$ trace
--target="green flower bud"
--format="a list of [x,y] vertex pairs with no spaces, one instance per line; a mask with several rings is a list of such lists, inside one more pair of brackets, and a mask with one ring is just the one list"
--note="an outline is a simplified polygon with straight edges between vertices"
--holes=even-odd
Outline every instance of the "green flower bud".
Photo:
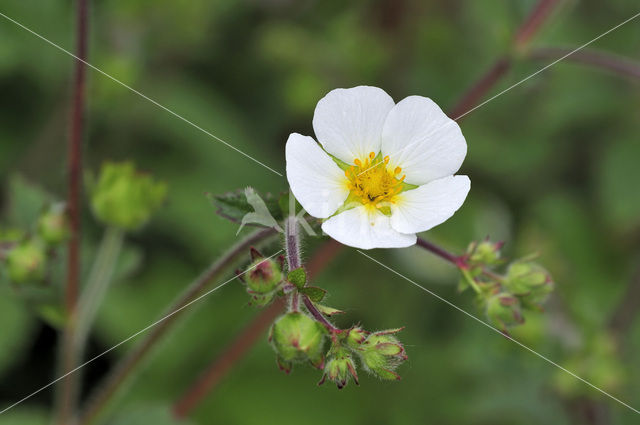
[[396,328],[395,330],[379,331],[368,336],[361,346],[359,351],[361,359],[367,370],[382,379],[389,380],[399,380],[400,376],[394,371],[400,364],[408,359],[404,348],[400,341],[393,335],[401,330]]
[[506,332],[506,328],[516,325],[524,323],[520,308],[520,303],[517,297],[511,294],[503,292],[493,295],[486,300],[486,313],[490,322],[501,330]]
[[530,262],[516,261],[509,266],[505,280],[505,286],[513,293],[521,297],[524,306],[535,306],[539,308],[541,304],[545,301],[554,288],[554,284],[548,272],[536,263]]
[[43,280],[45,276],[46,266],[46,257],[44,249],[41,244],[36,241],[30,240],[21,243],[11,249],[7,255],[6,259],[8,275],[10,280],[15,283],[37,282]]
[[368,333],[361,328],[356,326],[355,326],[348,330],[345,339],[348,346],[355,349],[359,348],[361,344],[365,341]]
[[64,241],[70,234],[68,221],[63,204],[58,204],[53,206],[42,215],[39,218],[37,228],[38,234],[48,245],[56,245]]
[[275,350],[282,361],[286,362],[310,360],[314,363],[319,363],[319,359],[322,358],[324,342],[326,332],[323,326],[311,318],[299,312],[292,312],[284,315],[276,320],[271,329],[270,339]]
[[123,163],[105,163],[102,168],[97,182],[91,190],[91,205],[97,219],[106,224],[118,227],[125,230],[135,230],[143,226],[149,219],[151,215],[164,200],[167,189],[165,184],[156,182],[150,176],[136,172],[133,164],[129,162]]
[[502,248],[504,242],[498,242],[496,243],[486,240],[479,243],[473,243],[469,248],[470,256],[469,258],[470,262],[485,265],[494,265],[499,263],[501,259],[500,249]]
[[318,385],[322,385],[327,378],[336,383],[338,389],[341,389],[347,385],[348,381],[352,378],[357,385],[358,383],[358,376],[357,376],[355,363],[350,353],[345,348],[338,348],[334,350],[332,349],[324,369],[324,374]]
[[278,264],[274,261],[270,259],[257,259],[250,265],[246,274],[246,282],[248,290],[254,293],[261,294],[270,293],[276,289],[282,281],[283,277],[282,272]]

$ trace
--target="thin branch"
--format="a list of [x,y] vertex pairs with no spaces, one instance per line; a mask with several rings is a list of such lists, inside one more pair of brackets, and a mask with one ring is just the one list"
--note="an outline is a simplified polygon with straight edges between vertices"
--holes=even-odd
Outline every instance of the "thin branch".
[[[583,49],[566,57],[565,61],[570,61],[608,71],[623,77],[629,78],[635,81],[640,80],[640,62],[624,57],[606,52],[594,50]],[[526,57],[534,60],[553,60],[565,56],[574,50],[573,48],[553,47],[546,47],[533,49],[528,53]]]
[[463,269],[467,269],[468,267],[466,260],[464,256],[457,256],[434,244],[422,238],[418,237],[417,240],[417,245],[428,251],[453,264],[459,268]]
[[[457,121],[464,117],[473,108],[478,105],[480,101],[510,69],[512,62],[511,56],[503,55],[496,60],[496,61],[479,79],[466,90],[459,100],[451,110],[449,115]],[[539,30],[544,22],[550,15],[553,8],[559,4],[561,0],[540,0],[527,17],[516,33],[513,40],[513,48],[521,50],[527,45]]]
[[172,315],[150,330],[146,337],[117,364],[92,396],[83,412],[79,424],[86,425],[93,423],[107,406],[127,379],[131,376],[133,370],[147,358],[160,339],[166,334],[186,310],[179,310],[205,292],[211,281],[222,274],[226,269],[230,267],[252,246],[264,241],[277,233],[273,228],[257,231],[231,248],[226,254],[216,261],[205,271],[189,285],[185,292],[179,296],[161,316],[163,317],[172,312],[181,311]]
[[[62,345],[59,363],[60,372],[65,373],[73,369],[76,365],[78,360],[75,355],[74,344],[75,315],[79,289],[80,267],[81,207],[82,151],[82,143],[84,131],[84,126],[86,94],[86,63],[88,46],[88,0],[76,0],[76,56],[80,59],[75,62],[73,97],[73,105],[70,134],[68,146],[68,211],[71,233],[68,247],[67,280],[65,291],[65,302],[67,317],[67,321],[62,338]],[[77,378],[76,376],[63,380],[57,388],[56,398],[58,423],[67,425],[72,421],[77,400]]]
[[[223,378],[244,356],[260,338],[275,318],[285,310],[285,303],[281,300],[275,302],[265,309],[239,334],[234,339],[210,365],[206,368],[204,373],[189,387],[173,406],[173,415],[178,419],[186,419],[204,398],[213,391]],[[307,273],[311,279],[318,274],[341,251],[344,246],[333,240],[328,240],[314,254],[307,266]]]

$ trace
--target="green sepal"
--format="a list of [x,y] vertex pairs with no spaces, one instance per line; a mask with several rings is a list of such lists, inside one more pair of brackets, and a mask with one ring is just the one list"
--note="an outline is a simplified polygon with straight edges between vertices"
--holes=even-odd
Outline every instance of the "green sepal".
[[334,308],[319,304],[316,303],[315,306],[322,314],[328,317],[330,317],[337,314],[344,314],[345,312]]
[[287,280],[299,289],[304,287],[306,285],[307,277],[305,269],[302,267],[298,268],[290,271],[287,276]]
[[300,292],[308,296],[311,301],[315,302],[319,302],[323,300],[325,296],[327,291],[318,287],[308,286],[303,288],[302,289],[301,287]]

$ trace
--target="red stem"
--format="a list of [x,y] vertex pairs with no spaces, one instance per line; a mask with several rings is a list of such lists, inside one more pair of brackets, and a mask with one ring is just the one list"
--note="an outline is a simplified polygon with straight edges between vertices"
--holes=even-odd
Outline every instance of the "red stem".
[[[479,102],[489,91],[506,73],[511,67],[512,59],[508,56],[502,56],[470,87],[451,110],[450,115],[454,120],[458,121],[474,108]],[[530,13],[519,29],[514,37],[513,45],[517,49],[521,49],[526,46],[537,32],[554,7],[559,4],[560,0],[540,0]]]
[[[636,80],[640,79],[640,63],[624,57],[605,52],[594,50],[583,49],[574,53],[566,57],[566,60],[581,64],[588,65],[612,72],[621,76]],[[575,50],[571,48],[553,47],[533,49],[526,57],[536,60],[553,60],[561,58]]]
[[422,238],[418,237],[417,240],[417,245],[438,256],[455,265],[459,268],[464,269],[468,268],[465,256],[457,256],[430,242]]
[[[80,60],[76,60],[74,74],[72,115],[68,145],[68,212],[70,227],[70,239],[68,244],[67,281],[65,289],[65,304],[67,315],[67,322],[62,338],[62,348],[60,360],[60,372],[64,374],[73,369],[77,362],[73,346],[75,326],[75,316],[79,290],[80,268],[81,208],[82,148],[86,104],[86,67],[84,62],[87,58],[88,42],[88,0],[77,0],[76,27],[76,55]],[[75,408],[77,393],[77,377],[61,380],[57,397],[57,408],[58,420],[60,424],[70,424]]]
[[[180,419],[187,418],[202,400],[219,384],[222,379],[233,367],[250,349],[260,338],[275,318],[285,310],[285,303],[280,299],[262,311],[228,346],[206,369],[204,373],[189,387],[173,406],[173,414],[175,418]],[[328,240],[317,250],[307,266],[307,272],[310,277],[314,276],[328,264],[339,252],[344,246],[333,240]]]
[[83,61],[87,60],[88,6],[88,0],[77,0],[77,42],[76,55],[81,59],[75,62],[74,88],[71,127],[68,149],[68,211],[71,233],[68,248],[68,276],[65,297],[68,312],[73,313],[77,302],[79,282],[80,247],[81,225],[81,185],[82,163],[82,141],[84,130],[84,123],[86,91],[86,67]]

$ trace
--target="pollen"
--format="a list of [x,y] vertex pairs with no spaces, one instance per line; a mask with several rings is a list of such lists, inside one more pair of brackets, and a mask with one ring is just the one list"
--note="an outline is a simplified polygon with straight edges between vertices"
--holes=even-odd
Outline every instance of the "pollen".
[[387,169],[390,159],[387,155],[383,158],[371,151],[367,157],[363,160],[357,158],[352,162],[355,163],[344,172],[349,181],[349,188],[353,196],[358,199],[365,205],[371,205],[377,207],[382,207],[381,202],[394,202],[394,196],[401,192],[405,176],[398,177],[402,170],[399,166],[394,169]]

